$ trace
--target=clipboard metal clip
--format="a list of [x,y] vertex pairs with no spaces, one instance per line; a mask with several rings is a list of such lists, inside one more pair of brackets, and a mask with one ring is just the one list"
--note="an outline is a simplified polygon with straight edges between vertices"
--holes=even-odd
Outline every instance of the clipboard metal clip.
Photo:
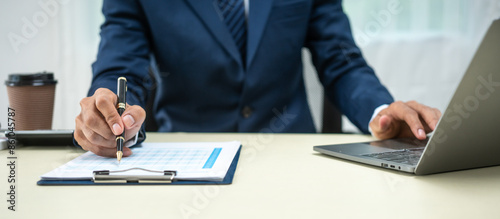
[[[118,170],[114,171],[106,170],[99,170],[93,171],[93,179],[94,183],[141,183],[145,184],[152,183],[170,183],[175,180],[176,171],[172,170],[165,170],[161,171],[144,169],[145,168],[129,168],[131,169]],[[121,173],[134,170],[138,170],[145,171],[151,173],[160,173],[157,175],[148,174],[142,175],[132,175],[116,174]]]

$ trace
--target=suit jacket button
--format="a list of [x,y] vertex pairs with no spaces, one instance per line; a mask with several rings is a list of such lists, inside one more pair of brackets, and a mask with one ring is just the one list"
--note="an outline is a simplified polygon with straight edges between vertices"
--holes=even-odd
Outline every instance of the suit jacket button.
[[249,118],[253,112],[253,111],[249,106],[245,106],[242,110],[241,113],[244,118]]

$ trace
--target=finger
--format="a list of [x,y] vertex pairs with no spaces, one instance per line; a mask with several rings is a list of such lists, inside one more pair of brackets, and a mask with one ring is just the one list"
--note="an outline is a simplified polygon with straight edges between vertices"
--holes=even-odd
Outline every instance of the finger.
[[123,131],[123,123],[116,109],[116,105],[117,97],[114,93],[107,89],[98,89],[94,95],[95,97],[95,105],[104,118],[108,126],[112,131],[114,135],[120,135]]
[[442,113],[439,109],[435,108],[434,109],[434,110],[437,116],[440,118],[442,117]]
[[[372,129],[372,134],[376,137],[380,139],[385,139],[397,137],[416,137],[420,139],[425,139],[425,131],[429,130],[430,133],[430,128],[426,124],[422,124],[418,115],[413,109],[401,101],[397,101],[392,104],[387,108],[381,111],[377,117],[369,124]],[[413,113],[413,121],[411,121],[411,116]],[[417,127],[414,126],[415,122],[417,122]],[[409,114],[410,116],[405,115]]]
[[[97,155],[107,157],[116,157],[116,151],[117,153],[116,144],[115,145],[111,147],[99,145],[96,146],[84,138],[81,138],[82,134],[76,134],[81,132],[82,131],[78,132],[75,131],[75,139],[77,142],[82,148],[83,149],[87,151],[90,151]],[[127,147],[123,147],[123,153],[124,157],[128,157],[128,156],[132,155],[132,151]]]
[[143,108],[139,106],[135,105],[133,105],[128,107],[124,113],[123,112],[122,119],[125,126],[125,138],[128,140],[136,135],[136,134],[140,129],[145,119],[146,114]]
[[75,128],[74,137],[77,143],[85,150],[90,150],[93,146],[98,144],[100,143],[107,142],[101,136],[96,134],[91,130],[87,128],[82,120],[82,114],[81,114],[75,118]]
[[419,116],[419,114],[412,108],[406,104],[401,102],[397,102],[394,106],[393,111],[392,109],[392,114],[395,119],[405,121],[408,126],[416,138],[421,139],[421,140],[426,138],[426,133],[425,135],[424,127],[421,122]]
[[92,139],[90,135],[97,135],[104,139],[109,140],[107,141],[113,140],[115,135],[113,134],[112,130],[110,130],[104,118],[100,113],[94,106],[93,109],[85,110],[82,114],[83,119],[84,123],[84,127],[81,128],[85,130],[88,129],[88,131],[83,133],[91,140]]
[[381,129],[380,122],[380,118],[383,116],[379,113],[370,123],[369,125],[373,133],[374,132],[382,132],[383,130]]
[[386,139],[395,137],[397,135],[398,131],[396,131],[397,127],[397,125],[393,122],[393,118],[385,113],[387,113],[383,111],[381,111],[373,120],[370,124],[371,130],[372,128],[372,133],[376,138],[381,139]]
[[429,133],[433,131],[435,129],[432,128],[424,122],[423,121],[424,129],[425,133]]
[[[92,148],[91,151],[97,155],[107,157],[116,157],[117,148],[111,148],[99,146],[96,146]],[[124,148],[126,148],[125,146]],[[125,149],[124,150],[125,152]]]
[[132,152],[130,148],[126,147],[123,147],[123,155],[124,157],[128,157],[128,156],[132,155],[133,152]]
[[435,108],[433,108],[434,113],[435,113],[438,118],[438,121],[435,125],[433,129],[434,131],[436,127],[439,122],[440,118],[441,120],[442,115],[441,111],[439,109]]
[[76,128],[74,132],[74,136],[76,143],[82,147],[82,149],[87,151],[89,150],[87,146],[90,145],[86,139],[84,134],[83,133],[81,129]]
[[133,105],[128,107],[127,108],[123,114],[122,117],[125,127],[125,129],[130,129],[136,127],[140,127],[144,121],[146,115],[145,110],[141,107],[137,105]]
[[107,139],[98,134],[92,130],[86,127],[82,129],[82,131],[86,138],[88,142],[92,145],[99,145],[104,147],[113,148],[115,145],[113,140]]
[[82,129],[87,129],[89,130],[83,133],[91,140],[92,139],[90,135],[95,135],[93,134],[99,135],[103,138],[111,141],[115,136],[111,130],[109,129],[107,124],[102,115],[95,106],[95,101],[93,96],[88,98],[84,98],[80,103],[82,110],[78,117],[81,118],[82,125],[78,126]]
[[416,102],[417,101],[411,101],[407,102],[408,107],[409,106],[419,114],[419,115],[428,126],[433,130],[434,130],[436,125],[439,120],[439,116],[434,109],[424,105]]
[[[79,128],[81,123],[80,118],[79,120],[77,116],[76,123],[77,125],[74,134],[75,139],[77,143],[81,146],[83,150],[90,151],[98,155],[103,156],[110,156],[108,152],[103,153],[103,148],[105,148],[101,146],[97,146],[89,141],[84,133],[84,129]],[[108,150],[113,150],[112,148],[108,148]],[[116,149],[114,149],[115,151],[116,153]]]
[[[116,157],[117,148],[115,143],[114,147],[109,148],[109,147],[102,146],[100,145],[92,147],[90,151],[91,151],[97,155],[101,156],[110,157]],[[126,157],[127,157],[133,154],[132,153],[131,149],[127,147],[123,147],[123,156]]]
[[392,122],[392,117],[391,117],[387,115],[382,115],[380,118],[379,123],[380,131],[383,132],[388,130],[389,129]]

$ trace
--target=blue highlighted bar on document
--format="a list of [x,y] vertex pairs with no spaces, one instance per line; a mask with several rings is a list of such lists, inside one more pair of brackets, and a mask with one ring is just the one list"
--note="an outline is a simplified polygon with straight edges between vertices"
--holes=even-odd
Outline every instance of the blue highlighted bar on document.
[[214,149],[204,165],[203,168],[204,169],[212,168],[220,153],[222,149],[223,148],[214,148]]

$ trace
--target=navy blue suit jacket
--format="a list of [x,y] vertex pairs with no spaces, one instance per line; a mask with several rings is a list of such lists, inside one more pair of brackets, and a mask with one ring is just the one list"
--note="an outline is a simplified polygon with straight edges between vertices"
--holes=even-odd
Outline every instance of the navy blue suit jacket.
[[[101,28],[101,40],[97,59],[93,66],[93,80],[89,95],[93,94],[97,88],[104,87],[115,91],[117,77],[124,76],[128,79],[128,103],[144,106],[151,88],[156,86],[157,92],[153,111],[160,131],[215,132],[315,132],[313,122],[307,100],[303,76],[302,48],[307,47],[312,55],[312,61],[327,95],[340,110],[363,132],[368,132],[368,123],[376,107],[393,101],[392,97],[367,64],[353,41],[348,19],[343,12],[340,0],[250,0],[249,13],[247,18],[248,30],[247,53],[244,66],[238,50],[213,0],[105,0],[103,6],[105,21]],[[158,82],[153,84],[148,71],[152,58],[156,60]]]

